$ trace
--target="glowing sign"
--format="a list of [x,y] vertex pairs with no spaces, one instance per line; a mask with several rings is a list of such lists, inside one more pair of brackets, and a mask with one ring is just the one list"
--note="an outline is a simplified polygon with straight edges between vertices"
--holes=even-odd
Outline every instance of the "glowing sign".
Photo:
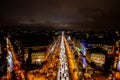
[[79,52],[83,49],[77,47],[76,48],[77,52]]
[[83,41],[82,41],[80,43],[85,46],[89,45],[85,42]]
[[86,47],[82,46],[82,50],[81,51],[84,56],[86,55]]
[[83,58],[83,68],[86,68],[86,58]]

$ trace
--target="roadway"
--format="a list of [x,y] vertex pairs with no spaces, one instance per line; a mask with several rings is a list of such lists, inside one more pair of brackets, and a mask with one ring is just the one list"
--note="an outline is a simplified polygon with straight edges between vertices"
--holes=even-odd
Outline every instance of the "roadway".
[[57,80],[70,80],[69,71],[68,67],[68,63],[66,54],[66,50],[64,42],[64,37],[63,39],[64,35],[64,32],[62,32],[61,44],[60,49],[60,57],[59,55],[60,59],[59,57],[60,62],[60,66],[58,70],[58,73]]
[[[7,69],[7,75],[9,77],[9,80],[12,76],[11,76],[11,73],[14,69],[16,73],[18,73],[19,72],[20,75],[21,75],[22,80],[24,80],[25,79],[25,76],[24,76],[24,70],[21,69],[21,62],[18,60],[16,55],[14,51],[14,48],[8,37],[6,38],[6,42],[7,42],[7,52],[8,52],[8,55],[10,55],[8,57],[10,56],[11,58],[8,59],[8,63],[10,65],[10,67],[8,67],[8,69]],[[17,70],[15,70],[15,67],[17,67]],[[18,78],[20,78],[20,76]],[[11,59],[11,60],[10,59]],[[10,60],[10,61],[9,60]],[[17,74],[16,74],[17,75]],[[19,79],[18,80],[19,80]]]
[[[59,56],[60,46],[59,48],[60,44],[60,41],[58,40],[56,40],[54,45],[50,47],[52,48],[49,48],[48,53],[50,55],[46,55],[48,56],[44,58],[46,58],[44,62],[44,66],[43,64],[42,68],[29,71],[27,74],[27,79],[30,80],[56,80],[57,76],[57,71],[60,64],[59,61]],[[60,40],[60,37],[59,38]]]
[[[44,59],[43,61],[44,63],[42,67],[41,68],[32,70],[26,73],[27,74],[26,78],[28,79],[26,80],[81,80],[80,76],[79,78],[79,73],[78,66],[76,61],[74,52],[76,51],[76,47],[74,43],[71,41],[70,40],[70,44],[68,40],[67,40],[65,35],[63,31],[62,34],[59,36],[58,36],[57,40],[53,42],[53,43],[48,49],[47,54]],[[6,39],[7,44],[7,48],[8,56],[7,54],[8,65],[9,65],[7,69],[7,80],[10,80],[11,76],[11,73],[14,69],[15,71],[16,72],[21,75],[22,79],[18,78],[17,80],[25,80],[24,72],[25,71],[21,69],[21,63],[18,59],[14,51],[14,48],[8,37]],[[88,76],[90,75],[86,72],[84,72],[83,76]],[[91,66],[86,62],[85,62],[86,64],[86,68]],[[84,57],[83,56],[81,60],[83,63],[84,61],[84,60],[82,61],[82,59],[87,59]],[[72,42],[73,46],[70,45]],[[81,71],[82,73],[82,70]]]
[[71,80],[79,80],[78,71],[77,66],[75,64],[75,59],[71,49],[66,38],[64,37],[66,36],[63,37],[65,42],[66,52],[68,60],[69,69],[70,73],[69,71],[71,78]]
[[55,42],[53,46],[50,46],[52,47],[48,50],[49,52],[49,54],[46,60],[44,65],[43,65],[41,69],[33,70],[29,71],[27,74],[27,76],[28,80],[38,80],[36,79],[43,80],[57,80],[55,79],[60,80],[79,80],[77,69],[75,64],[74,66],[75,62],[74,57],[72,53],[72,50],[71,50],[69,45],[68,44],[64,35],[64,33],[63,31],[61,37],[58,37],[58,38]]

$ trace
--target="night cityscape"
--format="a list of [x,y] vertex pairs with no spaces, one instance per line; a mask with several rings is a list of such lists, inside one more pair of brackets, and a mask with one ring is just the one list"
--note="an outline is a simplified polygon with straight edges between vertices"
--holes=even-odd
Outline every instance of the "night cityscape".
[[30,0],[29,1],[21,0],[4,0],[0,2],[0,11],[1,9],[0,16],[0,80],[120,80],[120,9],[119,0],[111,0],[107,1],[103,0],[98,1],[94,0],[74,0],[76,1],[68,0],[43,0],[45,1],[38,0],[34,1]]

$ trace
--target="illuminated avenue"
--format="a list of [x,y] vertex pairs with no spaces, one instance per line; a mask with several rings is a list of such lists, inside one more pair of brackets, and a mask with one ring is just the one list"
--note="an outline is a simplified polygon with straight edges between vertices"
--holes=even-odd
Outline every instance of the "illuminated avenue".
[[120,80],[120,0],[0,0],[0,80]]
[[[119,31],[116,31],[107,33],[99,32],[101,33],[95,32],[84,32],[66,31],[36,32],[22,31],[18,31],[20,32],[7,32],[7,35],[3,32],[1,32],[1,36],[2,36],[0,48],[1,48],[0,57],[2,64],[0,64],[0,72],[1,70],[0,76],[0,80],[120,80],[120,60],[120,54],[119,50],[120,40]],[[111,38],[110,36],[106,36],[110,34],[115,36]]]

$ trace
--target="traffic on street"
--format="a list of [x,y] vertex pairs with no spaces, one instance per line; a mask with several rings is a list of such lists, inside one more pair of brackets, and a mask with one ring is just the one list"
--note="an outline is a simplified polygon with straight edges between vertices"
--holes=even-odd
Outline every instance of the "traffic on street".
[[[119,67],[119,58],[120,60],[119,52],[115,50],[117,50],[119,46],[119,42],[116,41],[116,44],[112,46],[107,46],[107,44],[103,44],[97,43],[99,44],[88,43],[87,40],[80,40],[75,37],[78,37],[71,34],[74,33],[75,32],[68,33],[67,31],[57,31],[50,37],[52,37],[51,42],[47,45],[38,45],[38,41],[36,44],[33,40],[31,43],[33,45],[30,45],[30,42],[28,38],[29,43],[23,44],[22,42],[23,38],[20,38],[20,36],[14,37],[16,36],[14,33],[14,36],[9,34],[7,36],[5,39],[6,45],[4,50],[6,50],[6,64],[7,62],[6,68],[7,72],[4,75],[0,77],[0,80],[118,80],[120,79],[119,74],[120,76]],[[29,35],[34,36],[35,36],[35,32],[34,34],[29,33]],[[19,41],[15,40],[18,37],[19,37],[20,40]],[[111,47],[113,47],[110,54],[110,51]],[[45,40],[42,41],[49,41],[49,39]],[[112,53],[112,50],[117,52]],[[44,33],[46,37],[50,38]],[[33,41],[36,45],[34,45],[32,43]],[[110,47],[110,49],[106,49],[106,46],[107,48]],[[35,37],[38,37],[38,33],[37,36]],[[80,36],[84,37],[83,35]],[[111,61],[111,63],[108,62]]]

